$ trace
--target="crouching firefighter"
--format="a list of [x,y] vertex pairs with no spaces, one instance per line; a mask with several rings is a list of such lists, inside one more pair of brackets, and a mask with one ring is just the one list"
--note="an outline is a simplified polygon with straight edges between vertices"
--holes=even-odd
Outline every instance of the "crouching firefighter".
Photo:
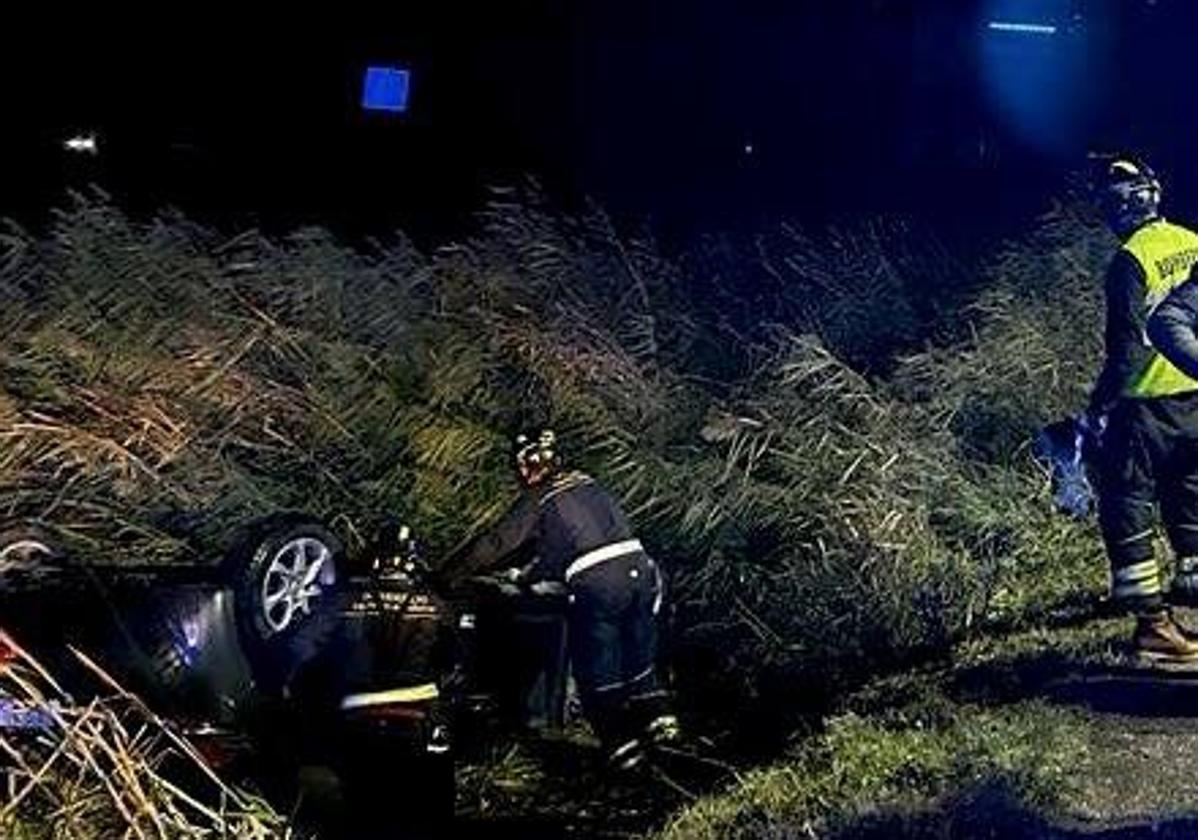
[[1102,160],[1094,185],[1100,207],[1122,244],[1106,270],[1105,364],[1094,388],[1084,422],[1096,441],[1100,525],[1112,570],[1112,599],[1138,617],[1132,645],[1146,658],[1179,661],[1198,661],[1198,645],[1174,620],[1164,604],[1160,571],[1153,550],[1155,513],[1158,504],[1168,540],[1178,560],[1179,581],[1184,587],[1189,572],[1198,568],[1198,380],[1175,365],[1148,340],[1146,328],[1150,313],[1186,278],[1198,260],[1198,235],[1159,216],[1161,185],[1147,165],[1130,159]]
[[629,769],[642,760],[648,747],[678,738],[678,724],[656,670],[657,638],[656,620],[663,598],[662,578],[654,561],[648,556],[612,495],[587,474],[563,468],[553,431],[545,430],[535,436],[519,435],[515,442],[515,465],[524,493],[499,523],[468,546],[464,560],[469,569],[494,568],[521,549],[533,548],[535,559],[512,576],[522,584],[564,583],[568,591],[568,647],[572,669],[586,716],[614,768]]

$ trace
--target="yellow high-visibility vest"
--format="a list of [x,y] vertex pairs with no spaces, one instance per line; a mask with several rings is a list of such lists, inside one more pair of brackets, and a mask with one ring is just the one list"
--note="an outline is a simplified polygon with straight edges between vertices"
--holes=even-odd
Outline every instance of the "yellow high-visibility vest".
[[[1198,264],[1198,233],[1159,218],[1137,230],[1122,247],[1140,266],[1146,278],[1145,310],[1149,313],[1166,298],[1171,290],[1188,278],[1192,267]],[[1198,390],[1198,381],[1184,374],[1154,349],[1146,365],[1129,380],[1124,389],[1124,396],[1138,398],[1158,397]],[[1152,347],[1145,336],[1145,345]]]

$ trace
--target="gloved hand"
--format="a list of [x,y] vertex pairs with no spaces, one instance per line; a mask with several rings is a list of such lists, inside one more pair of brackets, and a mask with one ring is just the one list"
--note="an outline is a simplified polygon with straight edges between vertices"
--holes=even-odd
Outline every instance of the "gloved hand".
[[566,585],[558,581],[548,580],[542,580],[533,583],[528,587],[532,594],[540,597],[563,596],[567,593]]
[[1105,413],[1097,413],[1094,409],[1089,409],[1078,416],[1077,421],[1078,426],[1084,434],[1089,434],[1100,437],[1106,428],[1109,416]]
[[496,588],[499,593],[507,597],[516,597],[521,594],[524,578],[522,569],[516,567],[501,570],[491,578],[497,583]]

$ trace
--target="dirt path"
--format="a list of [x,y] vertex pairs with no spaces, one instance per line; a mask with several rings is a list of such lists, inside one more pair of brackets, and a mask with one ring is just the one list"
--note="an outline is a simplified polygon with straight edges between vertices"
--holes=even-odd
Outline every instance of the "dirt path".
[[1082,709],[1094,732],[1093,745],[1079,780],[1079,790],[1069,797],[1066,808],[1077,820],[1066,835],[1130,838],[1139,837],[1198,837],[1198,669],[1189,674],[1130,670],[1126,672],[1097,670],[1066,678],[1047,686],[1046,699]]
[[[1065,815],[1048,821],[1026,815],[1016,831],[991,836],[1039,838],[1102,838],[1106,840],[1134,840],[1144,838],[1198,838],[1198,665],[1181,667],[1149,667],[1137,662],[1125,645],[1127,627],[1108,623],[1100,633],[1105,636],[1102,652],[1028,657],[1008,670],[986,671],[970,678],[979,684],[1006,685],[1012,699],[1040,698],[1051,704],[1078,711],[1092,734],[1087,756],[1079,756],[1075,789],[1062,804]],[[1075,631],[1049,632],[1043,641],[1050,652],[1056,640],[1063,651],[1076,644]],[[1198,627],[1198,610],[1179,610],[1178,615],[1188,627]]]
[[[1173,818],[1198,815],[1198,723],[1190,719],[1162,719],[1146,722],[1140,719],[1103,714],[1095,720],[1102,733],[1101,752],[1094,758],[1081,790],[1072,803],[1080,820],[1094,824],[1127,825],[1159,823]],[[1191,837],[1198,832],[1193,827]]]

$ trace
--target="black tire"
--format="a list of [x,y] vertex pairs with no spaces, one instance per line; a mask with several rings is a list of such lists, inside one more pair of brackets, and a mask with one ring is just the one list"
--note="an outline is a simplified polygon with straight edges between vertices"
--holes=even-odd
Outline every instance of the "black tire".
[[0,528],[0,593],[41,587],[56,580],[60,577],[66,557],[55,539],[44,529],[31,525],[12,525]]
[[259,687],[269,690],[283,689],[294,677],[301,666],[321,652],[331,640],[337,622],[336,607],[345,561],[344,544],[318,520],[302,515],[283,515],[256,523],[245,530],[227,555],[224,568],[233,596],[239,636]]

